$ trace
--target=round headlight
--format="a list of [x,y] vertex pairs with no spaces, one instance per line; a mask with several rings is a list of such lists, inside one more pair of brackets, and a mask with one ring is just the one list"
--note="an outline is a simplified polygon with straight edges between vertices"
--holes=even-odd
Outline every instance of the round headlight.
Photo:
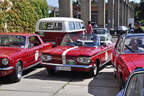
[[80,63],[82,63],[87,64],[91,62],[91,59],[88,57],[80,57],[76,59],[78,60],[77,61]]
[[3,58],[2,61],[3,66],[4,65],[8,65],[9,61],[7,58]]
[[41,55],[41,60],[44,61],[50,61],[52,58],[52,56],[48,55]]

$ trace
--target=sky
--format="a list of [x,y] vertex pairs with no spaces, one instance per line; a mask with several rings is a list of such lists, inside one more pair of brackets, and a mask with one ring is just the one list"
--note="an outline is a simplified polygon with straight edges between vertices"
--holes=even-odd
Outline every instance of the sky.
[[[47,0],[48,4],[49,5],[54,7],[58,7],[58,0]],[[133,1],[139,3],[141,1],[139,0],[130,0],[128,1]]]

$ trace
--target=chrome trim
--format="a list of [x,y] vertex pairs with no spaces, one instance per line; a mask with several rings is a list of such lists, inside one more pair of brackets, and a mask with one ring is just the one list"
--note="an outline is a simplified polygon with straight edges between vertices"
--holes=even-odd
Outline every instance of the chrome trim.
[[106,64],[112,60],[110,58],[109,60],[105,62],[102,64],[100,64],[100,67],[104,66]]
[[79,68],[91,68],[93,66],[91,65],[72,65],[60,64],[48,63],[42,62],[43,65],[47,65],[56,66],[67,66]]
[[22,70],[26,70],[35,66],[41,63],[40,61],[34,64],[32,64],[32,65],[25,68]]
[[1,71],[7,71],[13,69],[15,67],[8,67],[4,68],[0,68]]

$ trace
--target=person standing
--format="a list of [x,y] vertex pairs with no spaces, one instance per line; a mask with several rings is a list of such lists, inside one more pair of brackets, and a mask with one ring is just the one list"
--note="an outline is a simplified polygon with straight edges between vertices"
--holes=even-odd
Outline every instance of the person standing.
[[91,24],[91,21],[88,21],[88,24],[86,28],[87,28],[87,34],[92,34],[93,28]]
[[144,33],[143,28],[142,30],[141,25],[138,21],[135,25],[134,33]]

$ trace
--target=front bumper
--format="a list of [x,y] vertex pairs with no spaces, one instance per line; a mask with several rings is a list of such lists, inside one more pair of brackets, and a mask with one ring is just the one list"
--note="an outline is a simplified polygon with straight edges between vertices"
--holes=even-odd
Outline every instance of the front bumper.
[[40,63],[46,67],[48,67],[52,69],[57,69],[54,67],[58,66],[63,67],[71,67],[71,71],[81,71],[86,72],[90,71],[93,66],[91,65],[72,65],[62,64],[58,64],[50,63],[42,62]]
[[8,67],[4,68],[0,68],[0,71],[7,71],[13,69],[13,67]]
[[0,77],[3,76],[9,75],[9,74],[13,72],[14,67],[8,67],[4,68],[0,68]]

